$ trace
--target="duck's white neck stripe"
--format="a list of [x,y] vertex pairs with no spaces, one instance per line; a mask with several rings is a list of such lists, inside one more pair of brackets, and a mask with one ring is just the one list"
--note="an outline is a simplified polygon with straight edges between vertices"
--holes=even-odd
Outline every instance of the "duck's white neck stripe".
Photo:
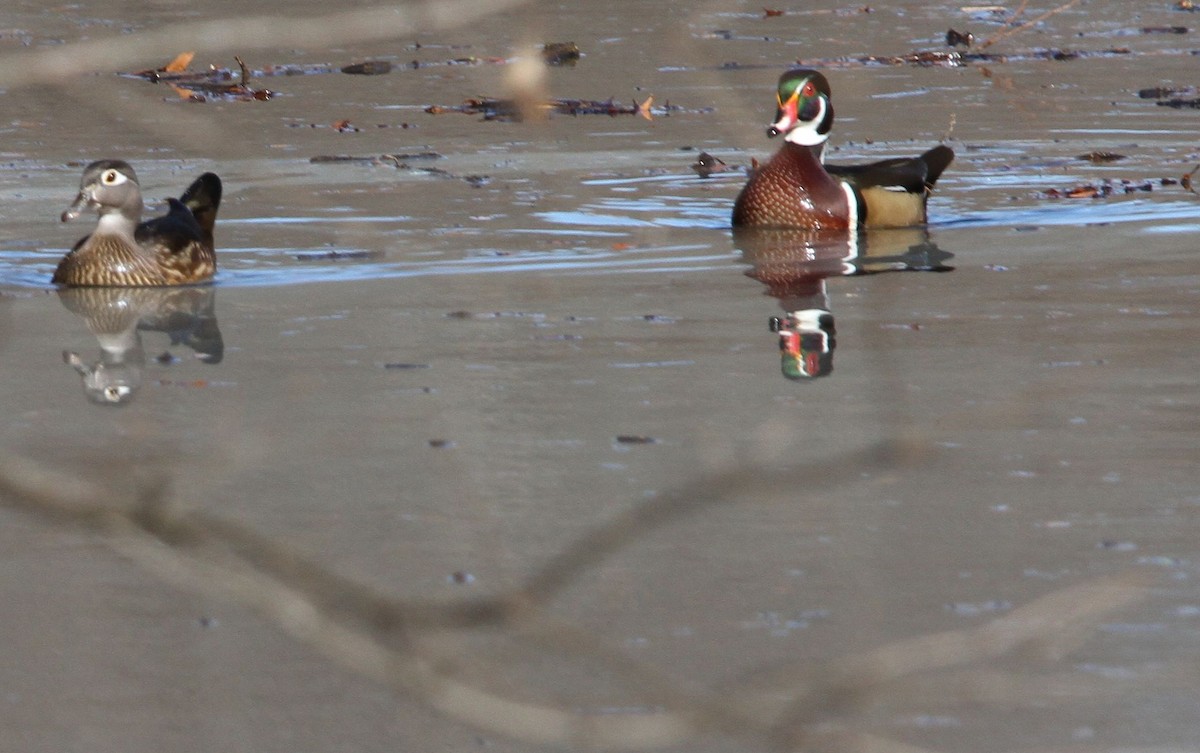
[[848,206],[848,230],[853,233],[857,231],[859,226],[858,205],[858,200],[853,188],[847,181],[841,181],[840,185],[847,198]]

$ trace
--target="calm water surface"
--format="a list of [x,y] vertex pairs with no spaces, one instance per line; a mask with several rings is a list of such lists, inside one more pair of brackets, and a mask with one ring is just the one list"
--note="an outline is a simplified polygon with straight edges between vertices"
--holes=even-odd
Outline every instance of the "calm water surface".
[[[623,514],[695,498],[670,520],[636,526],[553,594],[549,613],[682,687],[729,690],[732,698],[787,700],[764,668],[791,672],[920,636],[983,626],[1050,594],[1108,577],[1144,577],[1142,598],[1090,620],[1049,627],[1019,649],[917,674],[812,714],[862,734],[838,750],[1193,750],[1200,735],[1195,682],[1171,671],[1196,656],[1199,634],[1196,362],[1200,199],[1174,182],[1197,165],[1197,111],[1154,106],[1138,89],[1194,82],[1195,14],[1096,0],[988,48],[1013,59],[960,67],[866,66],[854,57],[942,48],[947,27],[990,35],[999,25],[951,4],[881,3],[869,14],[828,2],[764,19],[760,6],[706,3],[682,14],[666,3],[536,4],[471,27],[335,48],[255,50],[251,66],[392,60],[388,76],[305,75],[260,79],[279,95],[268,102],[181,103],[169,89],[100,72],[57,87],[7,85],[0,203],[0,443],[6,455],[105,485],[121,500],[145,477],[165,478],[178,505],[242,524],[394,599],[458,599],[504,594]],[[533,745],[463,723],[362,677],[284,635],[272,621],[206,591],[180,590],[111,551],[98,537],[4,509],[1,725],[17,750],[529,750]],[[931,202],[929,229],[868,234],[854,249],[734,239],[727,218],[747,165],[777,146],[764,137],[776,76],[798,58],[825,63],[838,107],[831,161],[911,155],[948,136],[958,155]],[[227,186],[218,227],[221,272],[211,291],[60,294],[46,284],[58,258],[88,227],[58,224],[84,163],[104,156],[133,161],[149,201],[176,194],[201,170],[218,171]],[[510,635],[431,633],[422,642],[455,658],[455,673],[506,697],[600,716],[650,718],[667,706],[596,651],[535,649]],[[504,58],[520,43],[572,39],[586,54],[576,67],[548,71],[551,96],[672,104],[653,118],[558,115],[539,125],[423,111],[505,91],[506,64],[442,65],[453,57]],[[2,55],[239,12],[162,3],[46,12],[32,6],[0,11]],[[394,164],[310,163],[313,156],[422,153],[442,159]],[[1020,54],[1042,49],[1118,49],[1121,55],[1058,62]],[[1135,188],[1093,200],[1048,196],[1108,180]],[[709,733],[677,749],[745,750],[744,740]],[[702,180],[689,167],[703,149],[732,169]],[[198,51],[195,66],[232,64],[233,51]],[[1076,159],[1091,151],[1122,154],[1114,163]],[[342,134],[329,125],[346,118],[362,130]],[[789,368],[781,342],[803,353]]]

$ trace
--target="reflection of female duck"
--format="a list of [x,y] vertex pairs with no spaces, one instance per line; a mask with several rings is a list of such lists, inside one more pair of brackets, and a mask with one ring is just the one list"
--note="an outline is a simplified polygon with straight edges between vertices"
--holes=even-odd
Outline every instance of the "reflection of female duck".
[[753,228],[734,230],[734,241],[745,262],[752,266],[745,274],[765,284],[767,294],[777,299],[785,315],[770,318],[770,327],[779,337],[782,373],[787,378],[796,380],[827,376],[832,373],[836,330],[826,288],[826,278],[892,271],[951,271],[944,262],[952,256],[932,243],[924,229],[875,230],[865,234],[835,235],[798,230]]
[[184,288],[82,288],[59,291],[60,300],[67,309],[80,316],[97,339],[101,348],[100,359],[89,365],[76,352],[63,352],[64,359],[82,375],[85,394],[92,402],[113,405],[129,402],[140,386],[146,359],[140,332],[145,331],[166,332],[172,345],[182,344],[191,349],[199,360],[214,365],[223,359],[223,342],[215,315],[215,289],[188,287]]
[[202,174],[179,199],[168,199],[169,209],[167,215],[142,222],[143,200],[136,175],[130,165],[117,159],[92,162],[84,171],[78,196],[61,217],[64,222],[75,218],[86,209],[96,209],[100,217],[95,231],[78,242],[59,264],[52,279],[52,283],[70,286],[168,286],[210,282],[216,270],[213,230],[222,190],[220,179],[212,173]]

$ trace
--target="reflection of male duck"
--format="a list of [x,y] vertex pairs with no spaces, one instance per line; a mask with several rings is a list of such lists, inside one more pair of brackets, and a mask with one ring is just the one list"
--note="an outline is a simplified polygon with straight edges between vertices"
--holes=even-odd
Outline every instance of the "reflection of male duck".
[[953,255],[938,248],[923,228],[876,230],[865,233],[814,233],[806,230],[735,229],[733,242],[750,268],[745,274],[767,285],[767,294],[776,298],[785,314],[770,320],[771,331],[778,334],[783,376],[796,380],[827,376],[832,372],[836,327],[829,305],[826,278],[894,271],[949,271],[953,268],[944,264]]
[[785,378],[796,380],[828,376],[833,370],[833,351],[836,346],[834,316],[828,311],[822,282],[822,306],[794,310],[781,317],[771,317],[769,324],[771,331],[779,334],[779,347],[781,355],[781,370]]
[[146,360],[141,338],[141,331],[161,332],[168,335],[172,346],[181,344],[192,350],[198,359],[209,364],[219,363],[223,357],[223,343],[215,315],[215,289],[188,287],[184,288],[78,288],[59,291],[60,300],[66,308],[81,317],[100,344],[100,359],[92,364],[86,363],[77,353],[65,351],[62,357],[82,375],[84,391],[89,400],[98,404],[117,405],[130,401],[142,383],[142,373]]

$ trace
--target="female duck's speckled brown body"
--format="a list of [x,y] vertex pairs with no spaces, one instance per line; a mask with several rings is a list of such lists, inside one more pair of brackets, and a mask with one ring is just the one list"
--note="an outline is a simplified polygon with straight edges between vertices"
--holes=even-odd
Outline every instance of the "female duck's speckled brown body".
[[784,135],[786,141],[772,159],[755,170],[737,198],[731,218],[734,227],[767,227],[822,231],[843,231],[869,227],[906,227],[926,222],[926,201],[938,177],[954,158],[952,149],[937,145],[918,157],[893,159],[862,165],[824,165],[823,151],[834,120],[829,83],[818,71],[797,68],[782,75],[778,84],[776,120],[768,129],[768,136]]
[[216,269],[213,229],[221,197],[221,182],[215,174],[205,173],[196,180],[179,199],[169,199],[167,215],[139,223],[143,206],[142,197],[135,173],[127,163],[115,159],[91,163],[84,171],[79,196],[61,217],[65,223],[89,208],[97,209],[99,219],[96,230],[81,240],[60,262],[52,279],[53,283],[68,286],[110,286],[143,287],[197,284],[211,281]]

